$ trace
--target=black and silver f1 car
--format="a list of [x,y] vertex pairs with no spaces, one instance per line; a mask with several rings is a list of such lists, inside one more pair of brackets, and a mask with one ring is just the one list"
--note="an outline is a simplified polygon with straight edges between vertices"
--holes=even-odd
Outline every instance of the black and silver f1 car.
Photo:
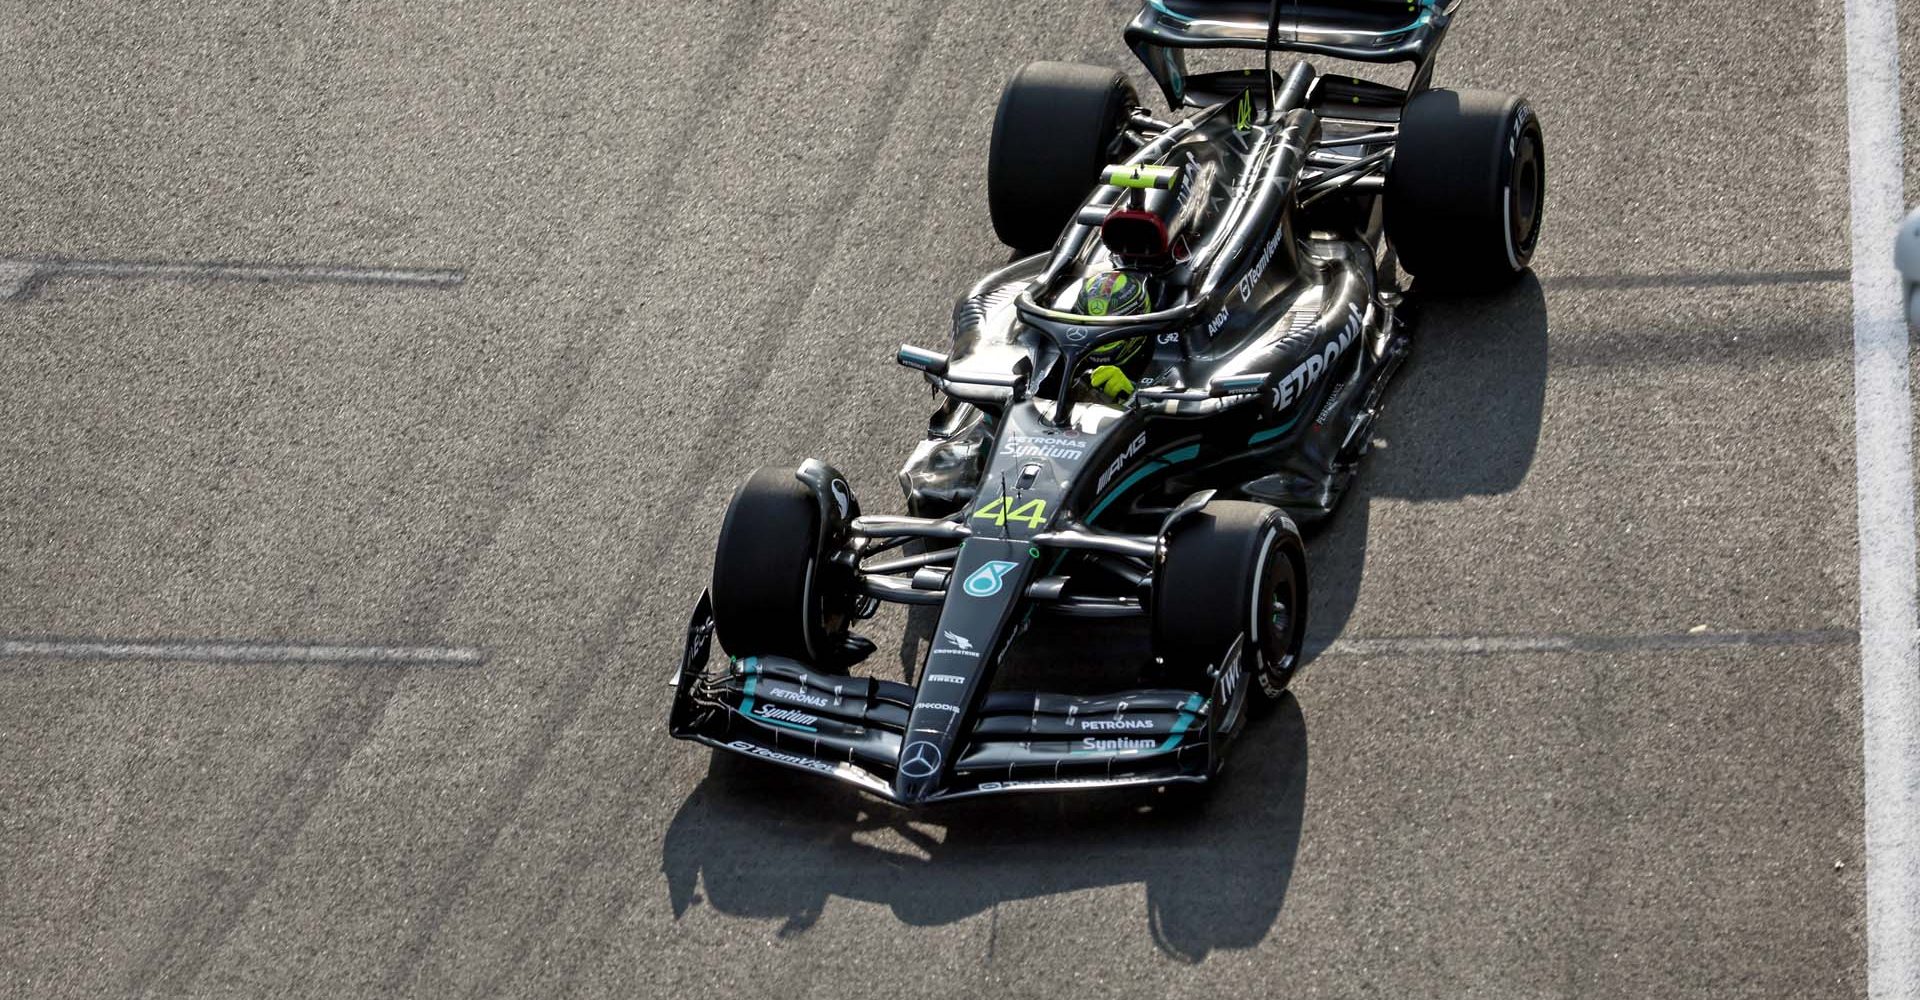
[[[1118,72],[1053,62],[1027,65],[1005,89],[994,126],[987,186],[995,231],[1023,256],[979,282],[958,305],[948,353],[903,346],[897,360],[921,372],[944,399],[901,475],[908,516],[863,516],[847,480],[821,460],[755,472],[732,498],[718,542],[711,589],[698,601],[676,678],[670,721],[672,735],[847,781],[894,803],[916,804],[994,792],[1208,781],[1251,714],[1281,697],[1299,664],[1308,621],[1308,566],[1297,526],[1332,511],[1366,451],[1386,384],[1409,350],[1412,296],[1511,282],[1527,267],[1541,229],[1545,155],[1540,123],[1520,97],[1430,87],[1434,61],[1459,0],[1149,0],[1125,35],[1177,113],[1155,119]],[[1151,647],[1140,656],[1148,686],[1094,697],[996,689],[996,668],[1034,615],[1146,620]],[[939,608],[916,687],[850,673],[874,645],[849,629],[885,601]],[[1282,75],[1271,68],[1275,51],[1414,65],[1407,87],[1320,74],[1303,58]],[[1264,68],[1190,74],[1185,57],[1191,49],[1263,51]],[[1116,274],[1134,282],[1139,307],[1117,311],[1083,302],[1093,279]]]

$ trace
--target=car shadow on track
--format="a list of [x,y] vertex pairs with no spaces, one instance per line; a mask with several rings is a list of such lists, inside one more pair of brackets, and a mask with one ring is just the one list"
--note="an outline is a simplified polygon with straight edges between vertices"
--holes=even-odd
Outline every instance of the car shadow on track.
[[[1146,931],[1159,949],[1179,961],[1198,962],[1217,949],[1246,949],[1261,943],[1279,918],[1292,877],[1305,814],[1309,755],[1306,725],[1299,703],[1289,696],[1270,717],[1255,720],[1233,750],[1226,772],[1206,800],[1162,793],[1003,797],[905,813],[837,786],[723,753],[674,817],[661,857],[675,916],[702,904],[734,916],[785,919],[784,934],[805,933],[833,896],[884,904],[909,926],[941,925],[979,914],[1001,903],[1115,885],[1144,884],[1147,906]],[[1309,535],[1315,645],[1322,649],[1343,630],[1359,599],[1372,498],[1445,502],[1517,489],[1531,467],[1541,427],[1548,359],[1546,303],[1539,282],[1530,276],[1503,295],[1431,304],[1421,319],[1420,340],[1373,434],[1386,442],[1369,459],[1340,512]],[[1065,691],[1107,689],[1140,681],[1108,668],[1137,658],[1139,629],[1116,623],[1098,631],[1040,626],[1022,640],[997,680],[1003,685]],[[911,683],[936,618],[930,609],[913,609],[898,651],[900,673]]]
[[905,813],[832,784],[718,753],[707,776],[675,815],[665,838],[662,861],[676,918],[702,902],[732,916],[786,919],[782,934],[803,933],[818,920],[830,896],[884,904],[909,926],[942,925],[986,912],[999,903],[1143,882],[1148,914],[1144,929],[1169,957],[1196,963],[1216,949],[1245,949],[1263,940],[1282,909],[1299,843],[1308,769],[1305,722],[1297,702],[1289,697],[1235,747],[1222,784],[1209,798],[1162,792],[1005,796]]
[[1543,418],[1549,358],[1547,302],[1539,280],[1529,272],[1519,284],[1499,294],[1424,303],[1417,321],[1413,353],[1389,390],[1384,412],[1371,433],[1377,442],[1338,511],[1307,534],[1312,590],[1309,653],[1317,652],[1343,633],[1359,599],[1367,549],[1371,506],[1374,498],[1438,503],[1517,490],[1533,465]]

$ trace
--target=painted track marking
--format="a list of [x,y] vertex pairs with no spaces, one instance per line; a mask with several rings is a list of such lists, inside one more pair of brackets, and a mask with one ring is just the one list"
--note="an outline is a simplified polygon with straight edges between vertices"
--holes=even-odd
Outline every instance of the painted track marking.
[[270,264],[229,262],[89,260],[56,258],[0,258],[0,301],[20,301],[30,296],[35,288],[53,278],[89,278],[245,282],[273,284],[347,284],[442,289],[456,288],[465,283],[466,272],[456,269],[427,269],[334,265]]
[[1908,337],[1900,278],[1893,264],[1894,239],[1904,208],[1896,0],[1845,0],[1849,140],[1855,413],[1866,876],[1867,982],[1871,1000],[1920,1000],[1920,656],[1916,652],[1916,555],[1911,442],[1912,429]]
[[479,649],[459,647],[364,646],[320,644],[281,644],[196,640],[172,641],[0,638],[0,660],[47,660],[101,662],[184,662],[195,663],[375,666],[430,666],[469,667],[483,665],[487,655]]
[[1740,649],[1849,645],[1857,641],[1857,633],[1850,629],[1810,629],[1782,631],[1737,631],[1607,635],[1603,634],[1566,634],[1447,636],[1395,636],[1320,638],[1308,637],[1308,656],[1481,656],[1554,653],[1587,655],[1667,650]]

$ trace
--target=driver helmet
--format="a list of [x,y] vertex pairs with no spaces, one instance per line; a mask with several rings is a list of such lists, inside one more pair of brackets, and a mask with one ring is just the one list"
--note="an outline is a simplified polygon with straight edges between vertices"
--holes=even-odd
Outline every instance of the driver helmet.
[[[1090,316],[1122,316],[1150,312],[1151,304],[1145,278],[1137,272],[1112,270],[1093,274],[1082,283],[1076,300],[1075,312]],[[1090,353],[1099,363],[1125,366],[1142,353],[1147,339],[1143,336],[1101,345]]]

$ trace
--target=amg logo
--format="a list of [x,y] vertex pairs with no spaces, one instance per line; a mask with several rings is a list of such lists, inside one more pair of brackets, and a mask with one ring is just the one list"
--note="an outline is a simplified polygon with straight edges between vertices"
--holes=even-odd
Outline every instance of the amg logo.
[[1155,724],[1152,720],[1141,718],[1115,718],[1111,719],[1085,719],[1080,721],[1081,728],[1088,731],[1137,730],[1154,728]]
[[1146,739],[1084,737],[1081,741],[1082,751],[1091,752],[1114,751],[1129,751],[1150,749],[1156,746],[1155,741]]
[[835,766],[826,762],[771,750],[743,741],[733,741],[726,744],[728,748],[772,761],[813,770],[832,775],[836,770]]
[[829,699],[824,696],[815,695],[803,690],[791,690],[783,688],[768,688],[763,692],[769,697],[779,700],[808,705],[821,708],[827,707],[830,703]]
[[753,715],[769,719],[807,725],[812,725],[820,720],[817,716],[796,710],[761,704],[755,708]]
[[1105,492],[1112,479],[1145,445],[1147,438],[1146,433],[1141,433],[1111,463],[1096,483],[1096,494]]

